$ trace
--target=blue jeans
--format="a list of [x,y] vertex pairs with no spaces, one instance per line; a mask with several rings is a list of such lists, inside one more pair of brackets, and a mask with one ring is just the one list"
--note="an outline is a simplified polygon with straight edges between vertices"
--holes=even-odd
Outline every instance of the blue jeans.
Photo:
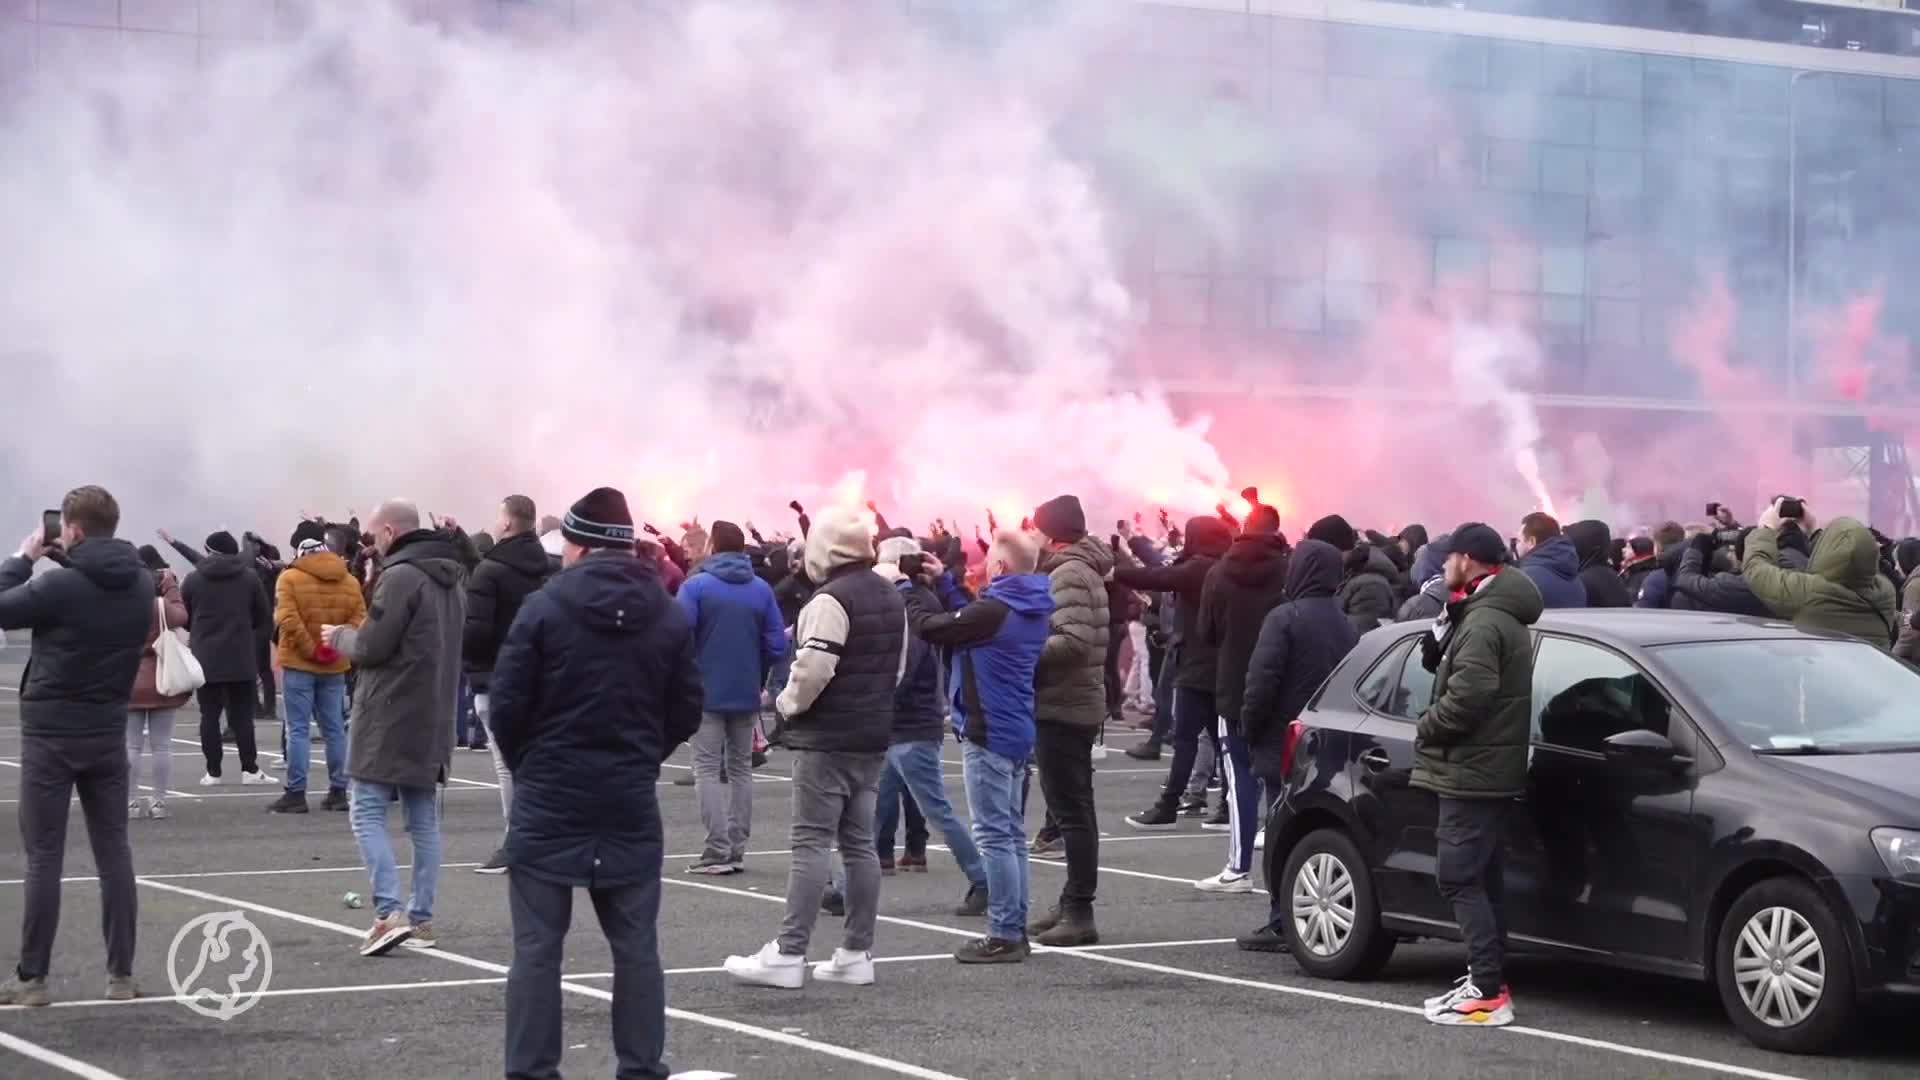
[[989,896],[987,919],[989,936],[1004,941],[1023,941],[1028,914],[1029,866],[1023,817],[1019,814],[1021,781],[1025,771],[1025,760],[1015,761],[974,743],[962,741],[963,769],[974,837],[982,857]]
[[987,880],[980,853],[967,827],[959,821],[945,791],[941,757],[942,740],[927,740],[893,745],[889,750],[878,788],[879,808],[876,825],[876,835],[890,852],[893,827],[888,810],[896,805],[899,792],[904,788],[919,805],[928,825],[938,829],[965,877],[972,885],[985,886]]
[[329,791],[344,791],[347,787],[344,701],[346,678],[340,674],[316,674],[290,669],[285,671],[282,694],[284,702],[286,745],[286,776],[284,788],[287,793],[304,795],[307,789],[310,754],[310,724],[317,719],[324,737]]
[[396,799],[402,804],[412,845],[412,896],[405,902],[410,922],[416,925],[430,922],[441,857],[441,845],[435,787],[402,787],[365,781],[353,782],[349,824],[369,872],[376,916],[383,918],[402,907],[395,854],[387,830],[389,805]]

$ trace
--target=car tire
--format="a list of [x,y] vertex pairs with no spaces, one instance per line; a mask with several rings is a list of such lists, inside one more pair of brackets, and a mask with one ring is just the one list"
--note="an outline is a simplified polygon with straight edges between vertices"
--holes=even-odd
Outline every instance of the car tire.
[[[1382,927],[1370,871],[1359,848],[1345,832],[1325,827],[1306,836],[1289,850],[1280,883],[1292,911],[1324,901],[1319,911],[1284,919],[1284,931],[1292,957],[1303,971],[1317,977],[1343,980],[1366,979],[1377,975],[1391,957],[1398,939]],[[1342,913],[1350,923],[1342,937],[1339,924]]]
[[[1858,1014],[1849,942],[1831,908],[1810,883],[1795,877],[1778,877],[1756,883],[1734,900],[1718,930],[1714,957],[1715,979],[1723,1007],[1737,1029],[1755,1045],[1778,1052],[1808,1054],[1826,1051],[1849,1036]],[[1818,973],[1818,994],[1808,995],[1808,973]]]

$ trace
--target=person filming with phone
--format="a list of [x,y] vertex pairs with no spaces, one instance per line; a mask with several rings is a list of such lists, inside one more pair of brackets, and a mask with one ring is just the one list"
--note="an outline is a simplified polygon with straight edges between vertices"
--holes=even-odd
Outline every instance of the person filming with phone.
[[[1821,530],[1803,500],[1780,495],[1761,514],[1758,526],[1746,536],[1742,570],[1750,591],[1779,616],[1804,629],[1826,630],[1851,635],[1890,653],[1897,631],[1897,597],[1891,584],[1878,572],[1879,554],[1877,541],[1866,525],[1850,517],[1835,518]],[[1805,573],[1783,568],[1780,550],[1780,534],[1789,526],[1815,538]]]
[[[20,687],[21,744],[19,825],[26,861],[21,955],[10,979],[0,984],[0,1005],[49,1005],[47,978],[58,919],[70,799],[77,792],[99,878],[107,959],[106,999],[127,1001],[137,995],[133,978],[137,900],[128,834],[129,774],[126,733],[129,704],[155,615],[155,580],[132,544],[114,537],[121,517],[116,500],[101,487],[77,487],[65,496],[55,529],[37,528],[24,539],[17,555],[0,564],[0,628],[31,630],[31,653]],[[34,577],[33,566],[56,549],[66,556],[62,568]]]

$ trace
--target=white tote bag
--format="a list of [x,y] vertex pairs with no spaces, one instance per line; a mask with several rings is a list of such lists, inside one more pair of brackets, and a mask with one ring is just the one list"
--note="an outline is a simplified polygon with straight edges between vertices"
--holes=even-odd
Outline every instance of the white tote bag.
[[165,598],[158,598],[157,603],[160,630],[154,645],[157,659],[155,684],[157,692],[162,696],[173,697],[197,691],[205,682],[204,671],[184,640],[184,633],[166,628]]

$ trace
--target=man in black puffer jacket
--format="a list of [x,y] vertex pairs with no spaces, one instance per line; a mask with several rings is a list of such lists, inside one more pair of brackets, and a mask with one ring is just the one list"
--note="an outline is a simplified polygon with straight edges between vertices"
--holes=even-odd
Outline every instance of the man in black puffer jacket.
[[[490,734],[491,703],[490,679],[500,649],[525,600],[542,587],[552,574],[552,565],[535,531],[537,512],[532,498],[514,494],[502,501],[496,532],[498,539],[471,574],[466,585],[466,608],[462,636],[462,661],[472,693],[476,720]],[[489,740],[505,820],[510,820],[514,781],[496,740]],[[506,854],[504,842],[477,872],[497,875],[506,871]]]
[[1271,506],[1257,506],[1248,515],[1243,533],[1234,540],[1226,555],[1209,572],[1203,591],[1198,630],[1201,641],[1218,649],[1215,691],[1219,732],[1227,762],[1228,854],[1224,871],[1195,883],[1202,891],[1245,892],[1252,890],[1251,870],[1254,840],[1262,816],[1258,782],[1252,773],[1241,713],[1248,664],[1268,613],[1285,600],[1290,548],[1279,528],[1279,515]]
[[220,728],[223,712],[234,737],[244,784],[266,784],[274,780],[259,769],[254,728],[257,676],[257,647],[273,625],[273,611],[256,571],[231,535],[223,531],[206,537],[206,555],[200,558],[182,586],[182,596],[189,615],[189,638],[207,681],[198,692],[200,711],[200,743],[210,780],[221,779],[224,754]]
[[1633,600],[1620,576],[1608,563],[1611,544],[1611,530],[1605,522],[1590,519],[1572,523],[1564,528],[1564,533],[1574,546],[1579,565],[1578,578],[1584,587],[1589,608],[1623,608],[1633,606]]
[[[30,657],[20,683],[20,830],[26,864],[21,955],[12,978],[0,986],[0,1005],[48,1005],[46,980],[57,925],[69,803],[77,787],[100,882],[108,972],[107,999],[128,1001],[137,995],[131,971],[135,952],[137,900],[124,808],[130,797],[126,729],[128,705],[155,615],[154,582],[133,545],[114,537],[121,517],[117,502],[103,488],[82,486],[63,499],[59,543],[50,545],[38,527],[24,540],[18,556],[0,563],[0,630],[30,629]],[[32,568],[40,558],[63,551],[66,564],[36,578]]]
[[1742,563],[1747,530],[1741,530],[1734,546],[1733,572],[1712,573],[1711,564],[1718,537],[1712,531],[1697,534],[1685,549],[1674,577],[1673,587],[1676,592],[1688,598],[1698,610],[1774,619],[1774,612],[1753,593],[1739,567]]
[[1233,539],[1225,524],[1215,516],[1196,516],[1187,522],[1184,549],[1171,565],[1159,569],[1123,564],[1114,570],[1114,580],[1138,590],[1175,593],[1179,653],[1173,681],[1174,756],[1166,786],[1153,807],[1125,819],[1132,828],[1150,831],[1170,831],[1176,827],[1178,804],[1191,776],[1200,736],[1217,725],[1218,646],[1207,645],[1198,632],[1205,583],[1210,570],[1229,550]]

